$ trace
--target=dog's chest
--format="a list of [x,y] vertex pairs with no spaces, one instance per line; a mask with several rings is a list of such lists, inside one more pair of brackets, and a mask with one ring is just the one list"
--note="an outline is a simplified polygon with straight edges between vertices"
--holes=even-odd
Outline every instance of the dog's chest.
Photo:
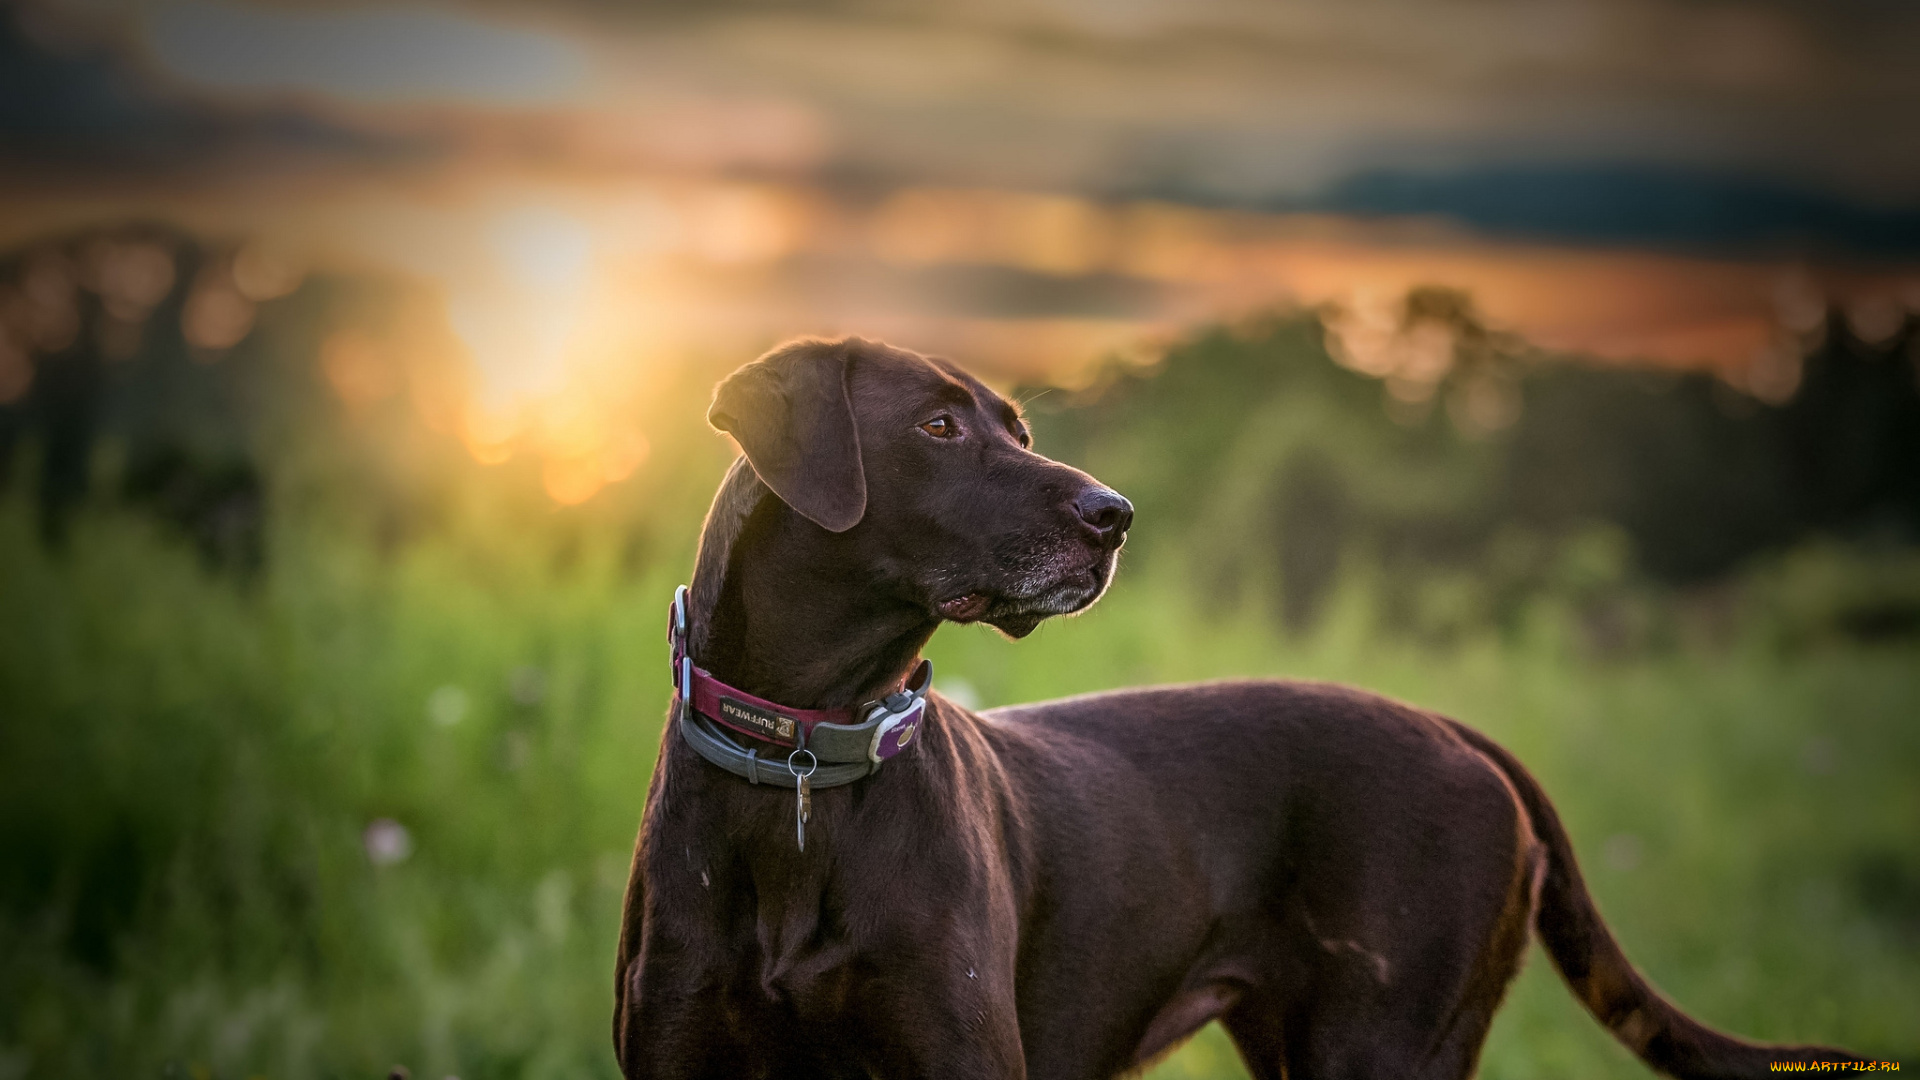
[[843,990],[836,974],[857,953],[848,931],[861,920],[849,907],[867,890],[849,879],[847,861],[835,846],[846,823],[831,799],[821,806],[805,852],[796,849],[791,807],[772,803],[779,795],[761,788],[725,801],[726,813],[700,815],[701,820],[666,820],[649,866],[649,890],[656,898],[652,913],[662,920],[666,940],[677,940],[683,946],[672,951],[680,960],[702,970],[697,980],[725,988],[726,996],[748,1009],[754,1002],[777,1003],[813,1012],[830,1007]]

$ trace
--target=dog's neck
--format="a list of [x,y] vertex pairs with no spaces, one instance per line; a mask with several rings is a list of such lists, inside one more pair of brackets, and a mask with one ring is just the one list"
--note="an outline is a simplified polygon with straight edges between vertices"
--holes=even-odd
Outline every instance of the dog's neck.
[[722,681],[754,695],[795,708],[820,709],[852,707],[897,689],[939,623],[921,607],[878,595],[872,577],[852,556],[854,540],[816,527],[772,495],[743,458],[736,461],[717,494],[703,531],[690,595],[689,638],[693,660]]

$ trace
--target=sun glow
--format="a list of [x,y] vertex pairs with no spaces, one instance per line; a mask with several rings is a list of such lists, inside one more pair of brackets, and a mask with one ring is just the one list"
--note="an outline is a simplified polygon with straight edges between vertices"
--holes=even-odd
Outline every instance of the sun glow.
[[449,324],[470,358],[474,384],[459,421],[459,436],[472,457],[482,464],[500,464],[523,452],[541,458],[544,488],[556,502],[569,505],[587,501],[605,485],[628,478],[647,455],[646,436],[615,414],[617,396],[609,397],[588,364],[617,345],[621,332],[612,315],[610,276],[592,230],[581,216],[547,205],[520,205],[493,213],[486,224],[484,255],[479,265],[465,266],[447,283]]

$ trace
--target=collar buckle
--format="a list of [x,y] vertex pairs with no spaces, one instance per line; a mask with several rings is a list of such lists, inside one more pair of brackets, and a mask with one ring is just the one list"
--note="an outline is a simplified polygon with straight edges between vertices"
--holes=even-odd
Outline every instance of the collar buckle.
[[670,646],[670,680],[675,693],[683,699],[691,699],[691,661],[689,652],[686,646],[688,587],[683,584],[677,587],[670,607],[667,637]]
[[889,695],[868,712],[864,724],[875,724],[867,756],[877,766],[901,752],[918,732],[925,715],[925,697],[932,684],[932,665],[930,660],[923,659],[902,690]]

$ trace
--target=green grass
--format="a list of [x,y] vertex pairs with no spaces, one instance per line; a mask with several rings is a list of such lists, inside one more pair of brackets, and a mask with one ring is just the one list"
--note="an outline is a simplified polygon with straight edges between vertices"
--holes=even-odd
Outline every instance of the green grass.
[[[84,520],[63,557],[43,554],[16,499],[0,510],[0,1077],[350,1077],[405,1063],[417,1077],[610,1077],[611,962],[624,877],[667,696],[661,610],[689,560],[685,547],[636,560],[609,530],[555,528],[560,512],[510,528],[427,533],[380,553],[345,530],[279,523],[268,575],[247,589],[208,575],[181,545],[134,519],[102,512]],[[1127,573],[1097,610],[1010,644],[981,629],[944,629],[931,648],[944,686],[964,679],[985,705],[1147,682],[1252,674],[1338,679],[1451,713],[1498,737],[1533,768],[1560,806],[1602,909],[1635,962],[1694,1015],[1757,1038],[1833,1040],[1884,1056],[1920,1062],[1920,655],[1912,646],[1781,651],[1759,635],[1608,662],[1587,658],[1572,616],[1542,606],[1519,632],[1467,636],[1442,652],[1379,633],[1362,583],[1342,596],[1316,635],[1290,642],[1252,616],[1210,617],[1171,577]],[[1570,999],[1543,957],[1534,956],[1495,1028],[1481,1075],[1498,1078],[1646,1076]],[[1222,1033],[1211,1028],[1153,1072],[1160,1078],[1244,1076]],[[362,848],[363,829],[384,817],[409,830],[411,857],[376,867]]]

